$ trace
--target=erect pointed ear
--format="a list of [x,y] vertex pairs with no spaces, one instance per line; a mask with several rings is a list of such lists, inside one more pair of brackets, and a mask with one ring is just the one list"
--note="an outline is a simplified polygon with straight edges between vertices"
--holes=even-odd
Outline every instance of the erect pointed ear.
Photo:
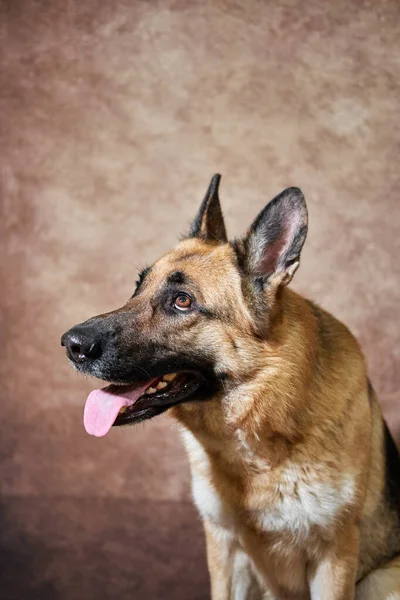
[[218,192],[221,175],[215,174],[212,178],[204,199],[196,216],[190,228],[189,237],[200,237],[204,239],[216,240],[222,242],[227,242],[227,238],[225,226],[219,199]]
[[293,187],[285,190],[271,201],[261,212],[254,221],[246,235],[238,244],[242,254],[242,262],[247,273],[262,282],[277,285],[285,285],[289,283],[299,265],[301,250],[307,234],[308,224],[308,218],[306,205],[304,197],[300,189]]

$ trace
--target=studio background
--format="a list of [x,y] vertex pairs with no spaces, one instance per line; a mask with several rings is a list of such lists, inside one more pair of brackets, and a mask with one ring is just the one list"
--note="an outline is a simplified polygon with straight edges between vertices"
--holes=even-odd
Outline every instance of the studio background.
[[225,2],[62,0],[1,1],[1,221],[2,271],[0,471],[0,598],[7,600],[157,600],[203,600],[209,597],[202,526],[190,500],[188,464],[176,429],[166,415],[135,429],[114,430],[103,440],[87,436],[82,425],[83,406],[88,392],[99,384],[76,375],[68,364],[58,339],[67,328],[93,315],[121,306],[133,292],[137,271],[169,249],[188,228],[213,173],[222,172],[221,200],[231,236],[242,232],[268,200],[290,184],[303,188],[311,216],[309,234],[294,287],[332,312],[352,329],[366,353],[371,377],[393,432],[400,438],[399,383],[400,379],[399,280],[400,3],[391,0],[322,2],[293,0]]

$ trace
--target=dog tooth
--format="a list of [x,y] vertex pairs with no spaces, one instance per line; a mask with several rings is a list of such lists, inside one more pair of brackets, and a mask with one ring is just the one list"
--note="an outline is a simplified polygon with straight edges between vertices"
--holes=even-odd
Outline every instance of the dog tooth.
[[119,411],[119,415],[120,414],[124,413],[127,409],[127,406],[122,406]]
[[146,394],[148,395],[156,393],[156,388],[150,387],[148,389],[147,387]]
[[158,391],[159,390],[160,390],[166,387],[167,387],[168,383],[164,381],[160,381],[157,385],[156,387]]
[[177,373],[173,373],[165,375],[164,374],[163,379],[166,381],[170,382],[174,380],[177,376]]

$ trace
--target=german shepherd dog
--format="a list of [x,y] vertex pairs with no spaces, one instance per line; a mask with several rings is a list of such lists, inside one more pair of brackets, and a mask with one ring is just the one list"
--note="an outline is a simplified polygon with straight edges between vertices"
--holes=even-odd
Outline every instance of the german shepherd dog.
[[301,250],[307,235],[307,210],[302,192],[297,188],[286,189],[263,209],[241,240],[228,241],[218,195],[220,175],[214,176],[187,238],[141,273],[133,296],[122,308],[93,318],[69,330],[61,339],[69,358],[80,371],[111,383],[89,395],[83,417],[87,433],[102,437],[114,426],[133,424],[167,411],[179,423],[191,465],[193,497],[204,523],[212,600],[278,599],[293,600],[400,600],[400,458],[367,375],[363,354],[349,330],[332,316],[287,287],[299,265]]

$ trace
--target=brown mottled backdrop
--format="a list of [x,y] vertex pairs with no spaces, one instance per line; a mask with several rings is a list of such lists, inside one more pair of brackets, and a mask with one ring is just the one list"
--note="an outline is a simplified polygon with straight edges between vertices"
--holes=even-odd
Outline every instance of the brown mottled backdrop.
[[371,375],[394,433],[400,434],[398,385],[400,380],[399,279],[400,3],[396,0],[274,1],[208,2],[117,0],[1,0],[1,76],[2,272],[0,489],[1,493],[0,592],[1,600],[157,600],[204,600],[209,597],[201,525],[190,500],[188,466],[176,431],[166,416],[131,430],[116,430],[104,439],[89,438],[82,426],[83,403],[94,382],[78,377],[69,366],[59,345],[60,334],[75,323],[124,303],[133,290],[137,267],[147,265],[184,233],[214,171],[224,174],[221,194],[230,231],[237,235],[271,197],[288,185],[301,185],[309,202],[310,232],[295,286],[343,319],[358,337],[367,355]]

